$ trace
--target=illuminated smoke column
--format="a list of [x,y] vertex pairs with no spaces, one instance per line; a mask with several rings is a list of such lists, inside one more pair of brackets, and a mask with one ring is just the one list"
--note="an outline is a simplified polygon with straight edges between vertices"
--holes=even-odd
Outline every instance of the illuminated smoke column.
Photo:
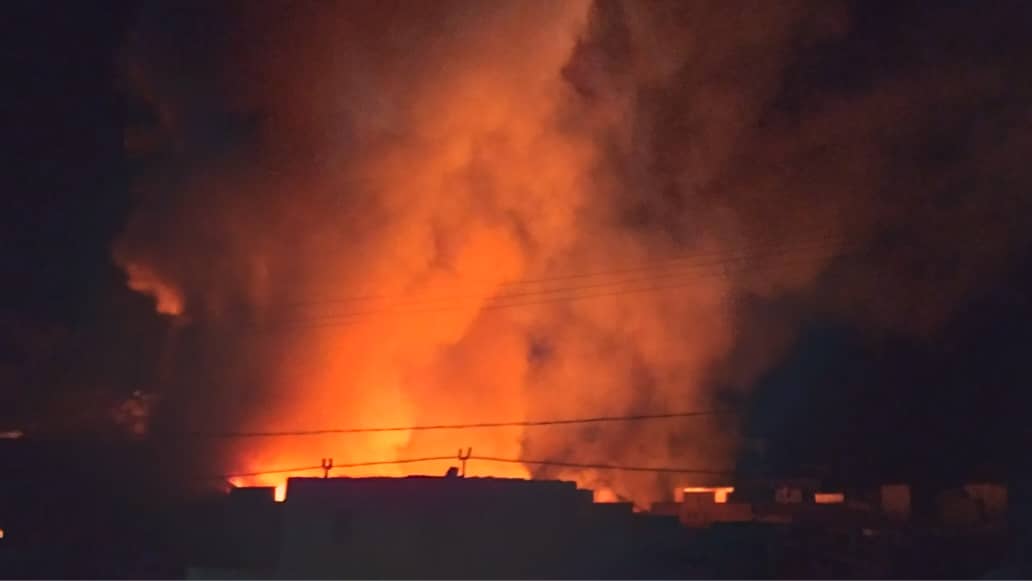
[[[909,112],[892,93],[829,107],[800,128],[763,125],[793,47],[842,34],[846,18],[831,4],[818,11],[801,2],[756,2],[751,12],[723,8],[723,3],[518,2],[237,3],[158,6],[145,13],[134,46],[129,78],[155,117],[138,153],[149,161],[136,186],[141,200],[114,253],[132,288],[156,298],[157,311],[189,320],[164,405],[192,427],[252,431],[520,420],[714,408],[714,373],[743,339],[735,304],[743,295],[774,296],[809,288],[838,247],[834,235],[863,241],[880,214],[862,198],[879,173],[876,139],[854,133],[869,125],[890,126]],[[312,465],[331,455],[337,463],[446,455],[470,445],[479,456],[723,468],[734,460],[734,418],[704,418],[580,427],[404,432],[238,440],[226,443],[218,465],[227,472]],[[472,461],[471,474],[559,476],[644,501],[669,493],[681,477],[551,469]],[[687,256],[702,264],[692,276],[649,273],[615,276],[617,269]],[[778,355],[789,333],[775,333],[734,377],[743,386]],[[349,469],[348,474],[442,473],[453,462]],[[823,143],[843,141],[851,162],[811,163]],[[785,257],[770,251],[784,245],[807,246]],[[573,273],[600,273],[607,278],[563,279]]]

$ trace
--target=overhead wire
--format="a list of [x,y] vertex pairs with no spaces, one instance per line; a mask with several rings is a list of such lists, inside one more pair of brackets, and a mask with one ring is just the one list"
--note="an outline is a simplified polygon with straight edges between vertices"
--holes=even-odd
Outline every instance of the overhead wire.
[[[659,291],[693,286],[696,281],[706,276],[723,275],[739,272],[761,272],[773,269],[804,264],[808,261],[844,255],[844,250],[833,254],[815,254],[808,256],[790,256],[780,262],[753,266],[747,269],[733,270],[729,261],[695,265],[696,270],[663,274],[642,279],[621,280],[582,286],[551,289],[519,294],[502,295],[486,298],[486,304],[480,305],[480,310],[494,310],[581,300],[600,297]],[[280,330],[284,331],[346,326],[362,322],[378,315],[417,315],[451,311],[467,307],[469,303],[453,303],[430,308],[414,309],[401,309],[392,307],[363,311],[329,313],[288,321],[284,324],[265,327],[266,331]],[[656,280],[670,279],[667,284],[641,285]],[[714,271],[697,271],[699,267],[719,267]],[[618,288],[605,291],[605,287],[618,287],[628,285],[638,285],[628,288]],[[524,300],[506,302],[506,299],[524,298]],[[598,288],[600,292],[584,292]],[[677,281],[687,277],[688,281],[682,282]]]
[[222,438],[246,438],[351,434],[418,431],[485,429],[511,427],[531,427],[588,424],[611,422],[627,422],[737,414],[735,410],[698,410],[694,411],[571,418],[543,420],[529,420],[498,422],[487,422],[452,424],[437,424],[404,426],[333,428],[301,430],[235,432],[194,432],[189,435],[199,437]]
[[486,456],[471,456],[470,460],[478,460],[503,463],[512,463],[569,468],[609,470],[631,472],[704,474],[711,475],[731,475],[736,472],[730,470],[716,470],[681,467],[658,466],[654,467],[587,463],[580,463],[551,460],[544,460],[505,458]]
[[[733,469],[717,470],[692,467],[662,466],[644,466],[598,463],[582,463],[553,460],[546,460],[470,455],[468,461],[480,460],[488,462],[584,469],[607,470],[627,472],[692,474],[726,476],[737,474]],[[436,456],[390,460],[358,462],[343,464],[334,464],[331,469],[341,469],[362,467],[456,460],[456,456]],[[219,477],[226,479],[282,474],[320,470],[325,470],[323,465],[273,469],[243,473],[225,474]]]
[[[685,261],[704,259],[717,259],[717,265],[728,260],[746,260],[752,258],[761,258],[773,253],[810,248],[817,244],[824,244],[838,240],[836,236],[823,237],[799,240],[792,243],[772,246],[765,250],[733,253],[721,251],[682,254],[648,263],[613,269],[563,274],[504,282],[488,285],[502,289],[527,285],[537,285],[586,278],[594,278],[625,274],[646,273],[659,270],[696,266],[691,263],[684,264]],[[319,305],[400,299],[415,297],[426,293],[405,293],[396,295],[358,295],[298,300],[287,303],[289,307],[303,307]],[[479,299],[482,295],[468,295],[466,296],[440,296],[428,298],[417,302],[447,300],[457,300],[470,298]],[[519,296],[523,293],[497,295],[497,297],[512,296]]]
[[[436,461],[454,460],[455,456],[436,456],[434,457],[423,457],[402,459],[369,461],[339,464],[336,463],[332,465],[331,469],[340,469],[388,465],[393,465],[417,463]],[[258,471],[243,473],[236,473],[220,475],[222,479],[241,478],[318,470],[324,470],[327,468],[322,465],[314,465],[289,468],[281,468]]]
[[[767,258],[784,256],[788,250],[795,251],[809,249],[813,246],[799,246],[777,252],[771,252],[760,254],[729,256],[710,262],[651,268],[648,274],[638,276],[631,278],[621,278],[597,282],[583,283],[573,286],[546,288],[529,291],[497,294],[486,298],[497,301],[515,298],[531,297],[562,292],[586,290],[629,283],[642,282],[658,279],[684,276],[692,273],[699,268],[724,267],[759,258]],[[437,297],[430,299],[400,303],[394,303],[390,306],[416,306],[465,300],[481,300],[485,298],[483,294],[447,297]],[[366,314],[371,311],[365,311],[361,314]]]
[[[274,324],[258,329],[267,332],[315,329],[353,325],[377,316],[400,316],[430,314],[468,308],[470,300],[476,300],[480,311],[525,307],[647,292],[654,292],[693,286],[696,281],[706,277],[735,274],[771,272],[782,268],[802,265],[812,260],[824,260],[849,256],[860,257],[865,253],[856,245],[845,245],[832,249],[823,249],[811,242],[782,247],[772,251],[725,257],[719,260],[702,263],[680,264],[664,270],[662,266],[648,267],[641,270],[657,273],[642,277],[594,282],[580,285],[492,295],[445,297],[391,304],[370,310],[321,313],[313,316],[284,321],[278,325]],[[758,264],[748,264],[752,260],[781,257],[779,260]],[[402,308],[435,303],[446,303],[426,308]],[[802,254],[799,250],[829,250]],[[599,272],[589,276],[603,275],[607,273]],[[656,281],[664,281],[656,284],[648,284]]]
[[[605,271],[578,273],[507,283],[499,286],[504,288],[521,284],[543,284],[549,282],[633,273],[655,273],[645,277],[586,283],[574,286],[499,294],[489,298],[488,304],[479,306],[481,310],[503,309],[641,292],[646,292],[691,286],[695,281],[677,283],[679,279],[693,273],[696,277],[707,274],[697,269],[715,267],[720,270],[708,274],[729,274],[734,265],[756,259],[775,257],[815,248],[812,242],[779,248],[771,251],[732,256],[726,254],[718,260],[708,262],[682,263],[690,258],[700,259],[703,255],[674,258],[655,265]],[[417,430],[437,430],[581,424],[600,422],[686,417],[732,413],[723,409],[691,412],[512,422],[485,422],[469,424],[449,424],[360,428],[336,428],[313,430],[295,430],[275,432],[233,432],[195,435],[229,438],[238,438],[384,432]],[[359,312],[329,313],[295,323],[294,328],[314,328],[354,324],[371,315],[390,313],[403,315],[428,313],[462,308],[462,305],[446,304],[434,309],[398,310],[399,306],[418,306],[428,304],[424,301],[395,304],[393,308]],[[645,472],[726,474],[730,472],[678,467],[627,466],[608,464],[586,464],[558,461],[475,456],[471,458],[487,461],[585,469],[596,469]],[[334,468],[342,468],[452,460],[452,456],[442,456],[334,465]],[[318,465],[249,473],[226,475],[227,478],[310,471],[324,468]],[[351,297],[347,298],[302,303],[307,305],[340,303],[390,297]],[[470,297],[440,297],[429,300],[454,302],[472,298],[483,301],[483,296]],[[751,266],[751,271],[800,263],[784,262]],[[818,254],[803,258],[820,259],[843,254],[840,247],[837,252]],[[669,278],[673,283],[640,285]],[[632,288],[609,289],[623,285],[639,285]],[[598,292],[583,292],[610,288]]]
[[[479,311],[487,311],[580,301],[588,299],[664,291],[695,286],[707,273],[693,275],[690,280],[668,284],[658,284],[590,293],[583,293],[543,298],[536,300],[528,300],[519,302],[487,304],[480,307]],[[450,305],[432,309],[401,311],[387,311],[380,313],[347,314],[346,316],[330,316],[306,320],[283,326],[267,328],[267,331],[281,330],[288,331],[341,327],[358,324],[378,315],[423,315],[464,309],[465,305]],[[780,267],[804,265],[801,260],[790,263],[782,263]],[[718,273],[708,273],[711,276]],[[762,270],[770,270],[769,267]]]
[[324,469],[321,465],[315,465],[313,466],[305,466],[289,468],[281,468],[242,473],[223,474],[218,476],[219,479],[223,479],[242,478],[269,475],[284,474]]

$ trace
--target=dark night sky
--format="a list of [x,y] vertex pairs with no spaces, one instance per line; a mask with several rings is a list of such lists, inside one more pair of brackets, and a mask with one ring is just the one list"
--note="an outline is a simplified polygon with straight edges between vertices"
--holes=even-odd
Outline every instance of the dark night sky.
[[[1002,277],[964,297],[934,334],[914,336],[872,332],[835,317],[808,319],[790,354],[756,384],[748,430],[769,439],[769,463],[789,470],[800,464],[838,469],[849,478],[941,478],[1000,477],[1009,473],[1028,445],[1029,373],[1026,351],[1032,337],[1032,265],[1027,258],[1027,243],[1013,248],[1014,259]],[[800,91],[787,84],[785,93],[789,107],[813,107],[814,79],[835,91],[860,91],[876,77],[904,76],[921,66],[965,62],[988,65],[1006,63],[1025,69],[1032,52],[1024,30],[1032,19],[1028,4],[957,2],[855,2],[853,26],[848,36],[799,60]],[[927,164],[931,172],[941,172],[968,154],[969,125],[1011,104],[987,102],[984,109],[943,115],[944,124],[922,148],[899,153],[899,164]],[[931,282],[930,289],[951,277],[948,263],[946,271],[908,272],[907,276]],[[1028,94],[1030,77],[1018,75],[1006,80],[1017,94]],[[878,291],[889,304],[896,285],[886,276]],[[967,194],[944,189],[933,194],[943,199]],[[971,232],[957,231],[954,236],[978,240]],[[1018,187],[1012,195],[1024,198],[1030,193]],[[880,301],[877,294],[871,302],[877,310]],[[765,302],[756,308],[778,308]]]
[[125,116],[124,98],[119,94],[119,50],[125,38],[129,12],[121,3],[110,3],[108,9],[74,2],[43,4],[21,2],[6,21],[4,63],[9,76],[3,98],[5,124],[4,149],[6,189],[1,221],[4,234],[3,287],[4,350],[2,399],[3,417],[23,417],[75,398],[77,391],[90,389],[84,381],[69,381],[92,356],[86,346],[97,346],[99,337],[110,337],[107,327],[117,327],[121,318],[139,316],[147,311],[133,312],[133,300],[110,261],[109,243],[123,224],[129,209],[128,170],[122,150],[122,132]]
[[[110,246],[122,229],[133,204],[128,185],[131,168],[122,151],[122,131],[127,115],[127,99],[121,92],[120,55],[132,13],[122,2],[102,9],[92,2],[18,2],[17,18],[4,18],[3,90],[5,189],[0,225],[3,235],[0,385],[0,423],[23,426],[75,423],[76,414],[87,414],[96,401],[118,400],[148,380],[165,323],[152,315],[149,301],[124,289],[123,274],[111,263]],[[768,439],[769,461],[786,472],[801,464],[835,465],[851,474],[949,474],[976,471],[1000,475],[1025,448],[1032,376],[1026,351],[1032,344],[1032,269],[1025,259],[1015,259],[1003,280],[966,298],[943,326],[930,335],[917,336],[862,329],[847,317],[811,315],[783,360],[756,381],[746,431]],[[874,77],[906,75],[915,62],[962,60],[1018,63],[1017,69],[1032,70],[1031,4],[1023,2],[858,2],[850,34],[800,56],[783,88],[782,105],[786,110],[812,108],[816,92],[861,91]],[[965,129],[945,126],[940,141],[927,144],[928,164],[949,164],[951,155],[964,155]],[[793,309],[793,305],[756,300],[755,309]],[[1027,85],[1028,77],[1006,80]]]

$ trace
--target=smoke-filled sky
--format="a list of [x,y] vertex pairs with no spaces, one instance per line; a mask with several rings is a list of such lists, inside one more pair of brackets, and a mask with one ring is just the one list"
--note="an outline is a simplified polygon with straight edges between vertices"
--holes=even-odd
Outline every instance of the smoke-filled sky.
[[[2,375],[3,419],[30,432],[115,425],[130,437],[158,438],[184,431],[252,431],[524,420],[730,408],[741,414],[640,423],[462,432],[423,432],[190,442],[205,471],[234,472],[316,464],[328,455],[340,463],[452,454],[460,445],[484,456],[718,469],[759,462],[784,471],[824,463],[852,473],[930,466],[937,446],[950,446],[960,470],[1006,465],[1004,410],[1020,410],[1027,376],[1017,346],[1028,334],[1029,152],[1028,11],[1023,4],[832,2],[652,2],[515,0],[506,2],[155,2],[142,4],[106,55],[117,74],[109,90],[127,103],[123,160],[76,131],[75,147],[42,146],[35,177],[8,219],[22,250],[13,253],[14,277],[33,282],[9,304],[5,337],[12,347]],[[568,478],[636,500],[658,499],[688,478],[472,462],[473,473]],[[56,176],[40,160],[57,151],[82,165]],[[374,473],[442,472],[448,461],[416,467],[376,467]],[[82,116],[111,132],[112,116]],[[52,57],[70,70],[75,56]]]

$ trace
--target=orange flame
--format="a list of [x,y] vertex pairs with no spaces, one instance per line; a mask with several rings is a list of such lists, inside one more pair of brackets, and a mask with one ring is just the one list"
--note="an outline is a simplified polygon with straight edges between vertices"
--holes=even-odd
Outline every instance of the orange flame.
[[720,487],[684,487],[681,491],[682,493],[691,494],[713,493],[713,497],[714,503],[720,504],[727,503],[729,495],[734,492],[735,488],[730,486],[724,486]]
[[[177,218],[167,220],[161,209],[132,222],[119,251],[131,288],[154,297],[160,313],[182,314],[187,295],[217,342],[221,323],[232,344],[219,368],[220,381],[259,376],[262,407],[248,410],[243,431],[263,431],[527,420],[628,413],[645,389],[659,410],[709,408],[703,386],[715,360],[733,345],[728,278],[706,277],[640,295],[607,277],[608,288],[564,292],[556,280],[573,272],[598,272],[649,262],[685,250],[666,237],[634,232],[622,225],[621,208],[602,197],[624,187],[602,171],[610,148],[602,142],[630,140],[623,101],[600,102],[580,119],[571,118],[571,104],[584,108],[563,73],[588,25],[588,1],[473,3],[448,15],[449,35],[426,25],[426,15],[399,14],[361,27],[343,3],[285,20],[258,7],[246,16],[271,19],[256,28],[280,35],[245,56],[251,61],[217,68],[229,76],[219,82],[240,99],[231,106],[264,111],[260,134],[271,137],[250,162],[200,168]],[[604,437],[584,437],[577,427],[541,430],[405,431],[252,439],[231,442],[234,464],[225,471],[245,473],[309,466],[330,455],[340,464],[436,457],[473,446],[466,474],[529,478],[532,472],[520,463],[489,463],[476,456],[547,459],[572,454],[577,461],[618,463],[647,448],[648,463],[660,466],[720,462],[731,445],[708,419],[606,426]],[[546,474],[641,502],[670,492],[656,476],[562,468]],[[457,459],[333,468],[331,475],[363,476],[442,475]],[[289,332],[241,335],[229,313],[244,310],[253,321],[284,320],[297,325]],[[708,252],[721,249],[709,232],[699,232],[690,250]],[[238,484],[282,486],[285,474],[241,478]],[[672,431],[704,446],[674,445]],[[189,246],[199,240],[225,241],[220,248]],[[160,220],[162,237],[153,236],[148,220]],[[186,104],[161,103],[171,113]]]
[[[527,59],[493,36],[501,29],[511,34],[527,23],[493,22],[494,30],[471,30],[462,41],[480,45],[480,52],[462,48],[464,65],[445,69],[417,84],[418,97],[403,105],[409,135],[355,162],[360,180],[396,218],[387,233],[377,235],[377,252],[366,261],[311,271],[312,287],[331,289],[329,296],[366,293],[356,289],[356,273],[371,294],[395,298],[367,301],[360,310],[387,311],[350,324],[295,334],[281,365],[272,378],[282,396],[266,413],[252,418],[254,429],[288,429],[299,426],[402,426],[426,423],[524,420],[528,414],[525,328],[531,323],[518,311],[493,315],[481,309],[496,295],[511,292],[502,285],[527,275],[531,265],[523,242],[511,227],[476,210],[486,186],[503,211],[540,214],[529,234],[550,246],[560,245],[584,189],[578,183],[591,154],[585,144],[552,128],[562,88],[558,73],[573,48],[577,21],[584,18],[585,2],[571,2],[555,9],[558,20],[534,34],[534,58]],[[516,458],[522,456],[524,432],[520,427],[472,432],[403,431],[242,442],[237,455],[241,472],[312,464],[323,454],[342,463],[441,456],[472,445],[476,455]],[[332,475],[364,476],[443,475],[458,459],[334,469]],[[473,459],[467,465],[467,475],[529,478],[530,470],[519,464],[490,463]],[[481,173],[481,183],[461,178],[470,170]],[[276,484],[283,478],[252,478],[251,483]],[[405,308],[406,301],[429,303]]]
[[829,493],[815,493],[814,500],[815,504],[840,504],[845,502],[845,497],[843,492],[831,492]]

